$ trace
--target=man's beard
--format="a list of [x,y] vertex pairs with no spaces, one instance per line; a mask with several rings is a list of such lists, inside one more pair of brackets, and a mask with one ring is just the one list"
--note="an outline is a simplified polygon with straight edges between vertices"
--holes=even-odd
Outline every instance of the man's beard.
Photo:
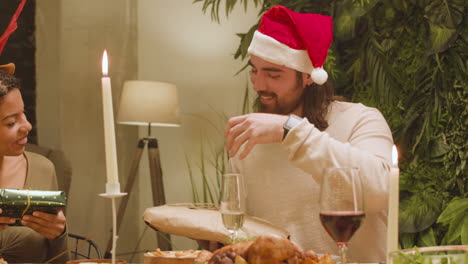
[[[277,94],[273,93],[262,92],[258,92],[256,102],[259,107],[259,112],[284,115],[288,115],[295,111],[301,104],[302,104],[305,88],[301,95],[297,99],[297,100],[288,105],[281,105],[278,99]],[[296,89],[302,89],[303,84],[302,77],[301,73],[299,71],[296,77]],[[271,97],[275,100],[275,104],[262,104],[260,98],[262,96]]]
[[[278,97],[276,94],[270,93],[259,92],[258,95],[257,99],[256,99],[259,106],[259,112],[264,113],[277,114],[284,115],[288,115],[295,111],[300,105],[302,100],[302,96],[297,99],[293,104],[287,105],[281,105],[278,101]],[[275,104],[262,104],[260,98],[260,96],[271,96],[275,100]]]

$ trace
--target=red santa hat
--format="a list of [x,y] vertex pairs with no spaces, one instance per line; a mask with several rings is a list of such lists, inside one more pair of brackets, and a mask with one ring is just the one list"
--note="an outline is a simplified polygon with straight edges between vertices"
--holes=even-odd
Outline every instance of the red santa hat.
[[283,6],[274,6],[263,15],[258,28],[255,32],[251,43],[248,49],[248,53],[259,57],[269,62],[280,65],[310,74],[314,82],[321,85],[326,82],[328,75],[323,67],[329,48],[332,42],[332,18],[325,15],[297,13]]

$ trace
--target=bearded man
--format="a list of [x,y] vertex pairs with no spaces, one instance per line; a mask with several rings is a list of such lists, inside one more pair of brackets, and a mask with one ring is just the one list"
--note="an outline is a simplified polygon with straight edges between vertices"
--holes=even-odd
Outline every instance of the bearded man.
[[292,240],[302,247],[312,249],[319,253],[337,254],[338,247],[322,226],[319,217],[319,194],[324,169],[334,167],[359,167],[364,190],[365,220],[349,242],[348,256],[351,262],[378,262],[386,260],[386,237],[388,190],[388,179],[393,141],[391,132],[383,116],[377,109],[354,103],[334,101],[332,88],[326,83],[327,75],[322,67],[332,40],[332,18],[320,15],[296,13],[282,6],[275,6],[264,14],[249,48],[251,70],[250,75],[253,88],[257,93],[261,113],[254,113],[230,118],[225,129],[226,144],[233,170],[244,175],[247,192],[247,213],[267,220],[289,231]]

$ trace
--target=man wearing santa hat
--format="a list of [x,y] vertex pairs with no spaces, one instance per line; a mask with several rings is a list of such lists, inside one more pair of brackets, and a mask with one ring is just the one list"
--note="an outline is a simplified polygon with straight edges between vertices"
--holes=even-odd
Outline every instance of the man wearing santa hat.
[[251,57],[249,63],[251,67],[250,78],[258,97],[260,112],[230,118],[225,129],[226,144],[234,171],[244,174],[247,191],[247,213],[267,220],[289,231],[292,240],[306,249],[312,249],[319,253],[339,253],[336,244],[325,231],[319,220],[319,193],[324,169],[332,167],[359,167],[364,188],[365,210],[366,216],[361,226],[348,243],[348,257],[351,262],[374,262],[385,261],[385,251],[388,193],[388,173],[391,162],[392,134],[384,118],[378,110],[360,104],[343,102],[334,100],[332,88],[327,81],[327,74],[322,67],[332,40],[332,17],[294,12],[282,6],[274,6],[264,14],[248,50]]

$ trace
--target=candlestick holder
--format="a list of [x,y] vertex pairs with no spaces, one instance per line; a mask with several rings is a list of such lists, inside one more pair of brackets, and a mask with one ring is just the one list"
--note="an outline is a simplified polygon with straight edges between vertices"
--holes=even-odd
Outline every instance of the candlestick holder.
[[[151,130],[152,126],[166,127],[179,127],[180,123],[178,95],[177,89],[174,84],[154,81],[129,80],[124,83],[121,95],[117,123],[128,125],[140,125],[148,127],[148,136],[138,139],[137,150],[135,153],[124,189],[129,194],[121,200],[117,217],[117,234],[118,234],[132,190],[135,181],[138,175],[138,169],[142,154],[146,147],[148,156],[149,174],[151,182],[151,189],[153,201],[153,206],[159,206],[166,203],[159,148],[157,139],[151,135]],[[157,231],[157,244],[160,249],[167,251],[172,249],[169,235]],[[106,249],[105,256],[109,256],[111,247],[112,238],[109,238]]]
[[117,239],[118,237],[116,232],[117,228],[116,208],[115,203],[115,199],[121,197],[125,196],[128,194],[126,193],[121,193],[120,190],[120,184],[118,183],[106,183],[106,193],[98,194],[102,197],[111,199],[112,205],[112,226],[113,224],[112,233],[112,247],[111,251],[112,257],[112,264],[116,264],[116,247]]

